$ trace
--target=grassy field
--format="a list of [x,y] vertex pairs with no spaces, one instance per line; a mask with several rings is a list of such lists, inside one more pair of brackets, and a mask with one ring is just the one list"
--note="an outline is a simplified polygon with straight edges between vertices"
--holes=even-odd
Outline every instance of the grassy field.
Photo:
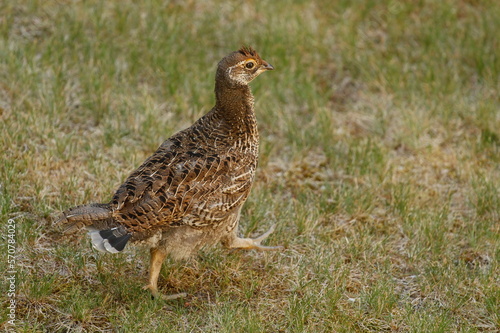
[[[16,226],[16,332],[498,332],[500,328],[500,138],[500,2],[495,0],[349,1],[165,1],[44,1],[6,0],[0,4],[0,210],[2,252],[0,271],[7,271],[7,222],[13,218]],[[123,179],[173,133],[186,127],[212,107],[214,74],[218,60],[243,44],[253,45],[277,70],[262,75],[252,83],[262,141],[257,181],[244,208],[240,231],[253,237],[276,223],[277,229],[266,244],[286,246],[280,253],[229,252],[220,247],[205,250],[188,262],[167,261],[159,281],[163,293],[188,292],[187,298],[170,302],[153,300],[140,288],[145,284],[149,251],[132,247],[120,255],[104,255],[93,250],[84,232],[65,239],[52,227],[53,218],[62,210],[81,203],[107,202]],[[0,328],[7,329],[9,297],[1,295]],[[2,278],[2,290],[8,290],[8,282]]]

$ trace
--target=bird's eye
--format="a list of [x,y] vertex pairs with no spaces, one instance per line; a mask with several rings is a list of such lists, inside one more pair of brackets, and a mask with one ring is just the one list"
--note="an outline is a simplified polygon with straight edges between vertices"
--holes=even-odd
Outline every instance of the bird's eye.
[[251,61],[249,62],[247,62],[245,66],[247,69],[250,69],[254,67],[255,65],[255,63]]

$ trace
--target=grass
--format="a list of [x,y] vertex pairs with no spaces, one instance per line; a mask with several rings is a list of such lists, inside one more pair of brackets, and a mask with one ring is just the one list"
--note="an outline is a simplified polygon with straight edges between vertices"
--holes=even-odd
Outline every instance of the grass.
[[[173,2],[147,1],[142,4],[129,1],[4,1],[0,6],[0,222],[15,218],[17,230],[17,332],[390,332],[497,332],[500,328],[500,169],[500,80],[500,63],[498,38],[500,7],[497,1],[333,1]],[[60,211],[76,204],[107,201],[125,177],[174,132],[186,127],[213,106],[213,80],[217,60],[243,44],[253,45],[276,69],[252,82],[262,142],[257,180],[243,213],[241,233],[254,236],[276,223],[278,228],[267,243],[285,245],[285,251],[275,253],[231,252],[215,247],[186,262],[166,261],[159,283],[165,293],[188,292],[188,298],[171,302],[152,301],[141,288],[145,281],[148,262],[147,251],[136,247],[113,257],[92,251],[85,234],[63,239],[50,225]],[[2,295],[1,325],[6,328],[8,298]],[[6,254],[0,269],[7,270]]]

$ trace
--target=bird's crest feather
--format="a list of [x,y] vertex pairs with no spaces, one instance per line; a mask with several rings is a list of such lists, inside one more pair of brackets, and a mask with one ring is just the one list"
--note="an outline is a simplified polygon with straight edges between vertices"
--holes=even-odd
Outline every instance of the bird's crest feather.
[[243,46],[237,51],[244,55],[250,57],[258,57],[258,55],[257,53],[252,47],[248,46]]

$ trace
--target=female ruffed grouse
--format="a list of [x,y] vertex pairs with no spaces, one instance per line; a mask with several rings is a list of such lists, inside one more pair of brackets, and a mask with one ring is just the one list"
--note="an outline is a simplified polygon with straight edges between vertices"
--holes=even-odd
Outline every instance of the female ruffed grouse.
[[[258,156],[259,138],[254,110],[254,99],[248,84],[260,74],[274,68],[249,47],[243,47],[238,51],[231,53],[219,62],[216,74],[215,87],[216,102],[212,110],[198,120],[190,127],[175,134],[164,142],[152,156],[127,178],[124,184],[119,187],[112,200],[106,204],[94,204],[79,206],[65,211],[57,222],[66,226],[64,233],[71,233],[83,227],[87,228],[94,247],[100,251],[114,253],[121,252],[129,241],[148,246],[151,254],[149,284],[143,289],[150,289],[154,296],[159,296],[157,282],[163,260],[168,253],[175,259],[187,258],[204,246],[221,242],[226,248],[273,250],[281,248],[264,246],[259,244],[274,231],[274,227],[256,239],[237,237],[237,229],[241,209],[249,194],[254,178]],[[165,298],[175,298],[183,295],[179,293]]]

